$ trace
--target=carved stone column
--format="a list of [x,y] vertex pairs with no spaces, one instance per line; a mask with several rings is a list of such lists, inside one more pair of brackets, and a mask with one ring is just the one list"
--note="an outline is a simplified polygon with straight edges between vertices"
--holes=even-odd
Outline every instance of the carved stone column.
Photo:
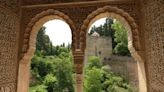
[[83,92],[83,74],[76,74],[76,92]]
[[84,52],[80,51],[80,49],[76,49],[78,50],[75,50],[74,54],[73,52],[74,56],[74,61],[75,67],[76,75],[75,79],[76,77],[76,92],[83,92],[83,68],[84,62],[83,64],[84,58]]

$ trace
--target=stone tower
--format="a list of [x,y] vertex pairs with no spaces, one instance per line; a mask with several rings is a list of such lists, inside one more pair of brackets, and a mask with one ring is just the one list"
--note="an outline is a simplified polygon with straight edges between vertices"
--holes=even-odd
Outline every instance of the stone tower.
[[112,38],[110,36],[106,37],[105,36],[101,36],[96,32],[92,33],[91,35],[87,35],[86,46],[85,59],[85,63],[86,63],[89,57],[92,56],[98,56],[100,59],[100,61],[105,61],[109,59],[110,59],[110,57],[112,53]]

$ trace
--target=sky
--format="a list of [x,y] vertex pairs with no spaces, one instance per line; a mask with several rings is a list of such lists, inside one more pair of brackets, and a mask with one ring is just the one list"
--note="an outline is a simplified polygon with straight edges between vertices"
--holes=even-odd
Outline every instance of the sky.
[[[69,26],[66,22],[65,22],[61,20],[56,19],[49,21],[44,24],[45,25],[42,25],[46,27],[46,31],[45,29],[46,34],[51,38],[49,39],[53,42],[52,43],[54,46],[63,44],[64,42],[66,46],[67,45],[69,44],[67,43],[71,44],[72,40],[72,36],[70,27]],[[96,27],[102,25],[100,24],[104,24],[106,18],[103,18],[98,20],[92,24],[89,30],[95,25]]]
[[56,19],[54,20],[49,21],[42,26],[45,26],[46,27],[46,31],[45,29],[46,34],[51,38],[49,39],[53,42],[52,43],[54,46],[63,44],[64,42],[66,46],[67,45],[69,45],[67,44],[72,42],[72,37],[71,30],[68,24],[61,20],[58,20]]
[[102,18],[94,22],[91,26],[88,31],[90,31],[93,26],[96,26],[97,27],[104,24],[106,19],[107,18]]

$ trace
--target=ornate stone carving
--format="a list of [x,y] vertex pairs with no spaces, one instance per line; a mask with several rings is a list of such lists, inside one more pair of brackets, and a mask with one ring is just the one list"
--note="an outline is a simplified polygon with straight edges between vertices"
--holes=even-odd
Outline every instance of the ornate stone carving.
[[16,85],[15,87],[16,83],[9,83],[7,84],[0,85],[0,92],[16,92]]
[[148,92],[164,92],[164,1],[162,0],[147,0],[149,1],[145,1],[143,6],[143,10],[145,21],[144,25],[145,29],[145,44],[146,48],[147,64],[148,88]]
[[86,32],[90,23],[92,20],[92,19],[101,14],[106,12],[110,12],[115,13],[121,16],[128,22],[130,26],[132,31],[132,35],[133,39],[131,40],[134,42],[132,42],[135,49],[136,50],[140,50],[140,44],[139,35],[137,27],[137,24],[136,24],[134,19],[127,13],[122,10],[123,9],[117,9],[119,8],[109,6],[105,6],[105,7],[97,9],[98,10],[94,11],[89,15],[88,16],[84,21],[82,27],[81,25],[80,40],[80,47],[84,52],[84,50],[86,46]]
[[18,12],[19,8],[19,0],[0,0],[0,5],[1,5],[10,9],[15,12]]
[[82,74],[83,72],[84,58],[84,54],[80,49],[76,49],[73,53],[74,58],[75,70],[77,74]]
[[[0,92],[14,92],[16,91],[15,86],[16,88],[17,72],[17,50],[18,36],[17,34],[19,30],[19,24],[17,16],[12,13],[6,9],[0,7]],[[10,90],[11,91],[6,91],[6,90]]]

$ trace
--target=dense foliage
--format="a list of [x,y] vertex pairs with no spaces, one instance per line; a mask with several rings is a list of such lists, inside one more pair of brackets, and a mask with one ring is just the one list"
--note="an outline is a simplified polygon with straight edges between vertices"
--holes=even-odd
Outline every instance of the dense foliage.
[[74,74],[73,70],[72,57],[70,49],[70,45],[66,46],[63,44],[60,46],[53,46],[49,38],[45,33],[45,27],[42,27],[37,36],[36,49],[36,51],[34,57],[32,58],[31,69],[33,80],[31,81],[33,81],[30,86],[31,86],[31,92],[64,92],[62,91],[74,92],[74,77],[73,79]]
[[116,30],[115,34],[114,35],[115,39],[114,40],[117,44],[114,49],[114,52],[121,55],[130,55],[130,53],[128,49],[128,39],[127,32],[125,28],[123,26],[119,21],[115,21],[113,25],[112,26],[113,29]]
[[126,80],[121,77],[117,75],[112,72],[111,73],[110,67],[106,65],[107,66],[103,66],[100,62],[98,57],[94,56],[90,57],[89,58],[88,63],[85,69],[85,73],[84,88],[84,92],[134,92],[132,87],[131,87]]

